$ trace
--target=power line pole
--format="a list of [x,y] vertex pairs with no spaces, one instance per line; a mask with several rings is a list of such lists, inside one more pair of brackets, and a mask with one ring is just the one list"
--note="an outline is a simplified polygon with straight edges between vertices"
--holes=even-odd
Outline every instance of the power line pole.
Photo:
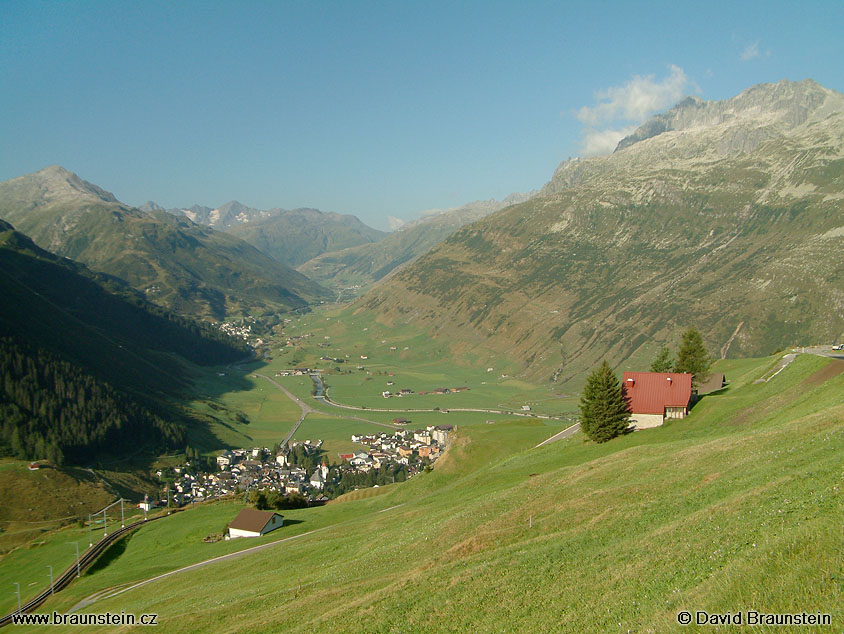
[[123,499],[121,496],[120,500],[121,508],[121,528],[125,527],[124,516],[124,508]]
[[49,570],[50,586],[50,590],[51,594],[54,594],[53,577],[53,572],[52,565],[46,565]]
[[21,601],[20,588],[20,584],[17,582],[13,582],[14,585],[17,586],[16,593],[17,596],[18,614],[22,613],[21,612]]
[[77,574],[77,578],[81,577],[80,576],[80,564],[79,549],[78,542],[68,542],[69,545],[71,543],[75,545],[76,549],[76,560]]
[[89,533],[89,547],[90,549],[93,545],[92,536],[92,517],[90,513],[89,513],[88,517]]

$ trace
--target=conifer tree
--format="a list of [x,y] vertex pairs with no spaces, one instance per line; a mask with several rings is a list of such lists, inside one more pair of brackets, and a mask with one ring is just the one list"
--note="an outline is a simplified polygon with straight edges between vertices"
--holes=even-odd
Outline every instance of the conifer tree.
[[700,333],[695,328],[689,327],[683,335],[675,366],[673,371],[692,374],[692,383],[694,387],[707,380],[711,363],[711,358],[705,349]]
[[581,428],[590,439],[596,442],[605,442],[625,432],[629,425],[630,413],[628,409],[628,401],[624,388],[606,361],[604,361],[601,366],[591,373],[587,379],[580,401],[581,417]]
[[672,353],[668,346],[663,345],[656,357],[654,359],[650,367],[650,371],[662,373],[671,372],[674,365],[672,357]]

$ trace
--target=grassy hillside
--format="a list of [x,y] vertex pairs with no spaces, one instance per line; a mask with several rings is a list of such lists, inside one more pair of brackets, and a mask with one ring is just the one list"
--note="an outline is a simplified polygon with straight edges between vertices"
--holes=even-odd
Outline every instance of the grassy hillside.
[[361,290],[382,279],[426,253],[459,228],[515,202],[527,199],[531,194],[512,194],[503,201],[491,200],[473,202],[453,209],[445,210],[410,223],[373,244],[364,244],[343,249],[328,251],[303,263],[297,268],[310,278],[341,292],[341,297],[347,298],[359,294]]
[[[731,384],[725,392],[702,399],[688,418],[596,446],[579,436],[532,450],[548,433],[546,426],[530,421],[462,427],[449,452],[433,470],[379,494],[300,511],[288,535],[337,522],[325,530],[234,560],[164,579],[88,605],[84,611],[159,612],[162,631],[395,632],[708,631],[712,628],[679,627],[675,618],[680,610],[791,612],[829,612],[836,627],[812,631],[838,631],[844,594],[840,519],[842,511],[840,455],[844,449],[844,375],[841,362],[804,354],[768,383],[753,384],[776,360],[724,362]],[[217,528],[234,513],[222,506],[190,511],[141,530],[111,565],[49,601],[44,610],[65,610],[85,596],[220,552],[223,547],[204,549],[199,535]],[[180,554],[170,562],[161,558],[174,547]],[[787,627],[760,631],[798,632]]]
[[4,554],[16,547],[39,542],[42,535],[85,516],[89,512],[98,510],[115,499],[116,495],[109,485],[90,472],[80,469],[59,469],[48,467],[34,471],[27,469],[28,462],[4,459],[0,463],[0,488],[4,492],[5,502],[0,508],[0,554]]
[[[706,334],[706,342],[714,356],[756,356],[796,343],[831,342],[844,334],[844,266],[840,257],[844,228],[841,198],[844,187],[844,97],[818,87],[795,85],[793,92],[804,96],[808,104],[819,94],[827,105],[814,112],[794,97],[803,118],[782,116],[795,125],[784,126],[768,100],[742,111],[736,105],[724,119],[649,137],[607,156],[564,163],[541,195],[457,230],[436,248],[372,289],[354,305],[362,313],[387,325],[411,324],[426,331],[444,346],[459,346],[476,354],[509,355],[531,381],[574,381],[606,356],[616,364],[632,359],[645,366],[664,342],[674,344],[682,330],[693,325]],[[779,84],[756,92],[777,93]]]

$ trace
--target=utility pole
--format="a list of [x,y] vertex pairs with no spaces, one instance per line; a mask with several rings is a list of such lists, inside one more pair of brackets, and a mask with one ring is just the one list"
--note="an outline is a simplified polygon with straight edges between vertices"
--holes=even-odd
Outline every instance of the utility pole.
[[93,546],[92,535],[92,517],[90,513],[89,514],[88,518],[89,532],[89,548]]
[[49,570],[50,586],[50,590],[51,594],[54,594],[53,577],[53,572],[52,565],[46,565]]
[[78,542],[68,542],[69,545],[71,543],[75,545],[76,549],[76,560],[77,574],[77,578],[81,577],[80,576],[80,564],[79,549]]
[[106,508],[103,509],[104,523],[104,537],[108,536],[107,535],[107,521]]
[[21,612],[21,601],[20,588],[20,584],[16,582],[12,583],[17,586],[16,593],[17,597],[18,613],[19,615]]
[[124,516],[124,510],[123,499],[121,496],[120,500],[121,508],[121,528],[125,527]]
[[170,515],[170,497],[169,486],[170,485],[166,486],[167,504],[167,515]]

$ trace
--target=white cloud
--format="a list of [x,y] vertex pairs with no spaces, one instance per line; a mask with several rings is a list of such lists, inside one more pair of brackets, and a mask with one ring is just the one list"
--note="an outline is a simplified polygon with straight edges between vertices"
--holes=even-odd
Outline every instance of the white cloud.
[[596,104],[592,107],[584,106],[575,113],[578,120],[586,125],[581,150],[583,156],[593,156],[613,152],[619,140],[633,131],[651,115],[674,105],[696,85],[689,80],[682,68],[671,64],[668,76],[658,82],[653,75],[643,76],[636,75],[629,81],[623,85],[611,87],[596,94]]
[[621,86],[616,86],[600,92],[596,96],[598,103],[593,107],[584,106],[577,112],[577,119],[586,124],[592,126],[620,119],[640,122],[653,113],[673,105],[686,94],[690,82],[682,68],[672,65],[668,76],[661,82],[655,81],[654,76],[634,76],[632,80]]
[[755,58],[760,56],[759,41],[757,41],[747,45],[741,54],[739,58],[743,61],[748,61]]
[[633,125],[620,129],[611,129],[597,130],[593,128],[588,128],[584,133],[584,138],[581,144],[581,150],[582,156],[586,157],[597,156],[612,153],[621,139],[635,131],[637,125]]

